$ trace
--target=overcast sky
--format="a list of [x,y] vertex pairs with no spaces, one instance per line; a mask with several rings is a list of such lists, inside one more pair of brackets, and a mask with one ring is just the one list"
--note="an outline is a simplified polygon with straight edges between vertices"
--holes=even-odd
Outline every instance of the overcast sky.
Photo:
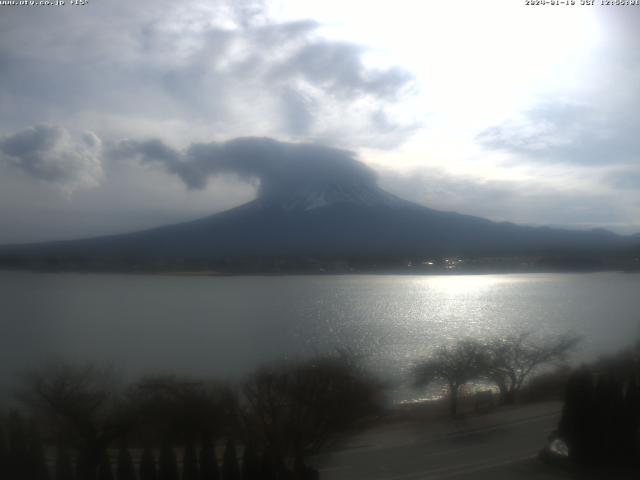
[[[0,225],[0,243],[70,238],[128,231],[195,218],[232,207],[254,198],[260,186],[255,179],[231,169],[208,169],[204,178],[183,163],[204,158],[222,142],[245,136],[261,136],[284,142],[308,142],[341,149],[345,158],[358,158],[377,172],[379,184],[397,195],[431,207],[526,224],[584,228],[603,227],[622,233],[640,232],[640,136],[637,129],[640,106],[640,7],[568,6],[526,6],[524,0],[455,1],[427,0],[306,0],[238,1],[91,0],[83,6],[0,6]],[[147,156],[122,155],[133,147]]]

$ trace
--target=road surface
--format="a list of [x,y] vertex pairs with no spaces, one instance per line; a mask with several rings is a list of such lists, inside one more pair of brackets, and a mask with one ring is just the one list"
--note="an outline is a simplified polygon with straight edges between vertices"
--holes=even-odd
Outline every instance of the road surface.
[[449,420],[381,425],[353,438],[341,448],[331,454],[316,458],[314,463],[319,468],[321,480],[435,480],[489,479],[493,480],[510,479],[548,479],[567,478],[563,472],[538,462],[535,457],[545,444],[550,431],[556,427],[561,407],[561,403],[553,402],[500,410],[490,414],[474,416],[463,420]]

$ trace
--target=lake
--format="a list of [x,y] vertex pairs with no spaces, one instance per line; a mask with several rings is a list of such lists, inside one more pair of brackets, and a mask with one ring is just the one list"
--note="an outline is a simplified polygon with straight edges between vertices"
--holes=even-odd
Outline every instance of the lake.
[[410,387],[407,374],[413,364],[440,343],[463,336],[486,337],[528,329],[546,335],[571,331],[586,337],[575,358],[590,359],[632,343],[640,334],[640,275],[619,273],[416,276],[390,275],[212,277],[102,274],[53,274],[0,271],[0,353],[0,378],[5,386],[13,375],[54,358],[108,362],[133,377],[150,371],[238,379],[262,363],[347,348],[358,354],[370,369],[391,382],[393,399],[404,400],[420,395]]

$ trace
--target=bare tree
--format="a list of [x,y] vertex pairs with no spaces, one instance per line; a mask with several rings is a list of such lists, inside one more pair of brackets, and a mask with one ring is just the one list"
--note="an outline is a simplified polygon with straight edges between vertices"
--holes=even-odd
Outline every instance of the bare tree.
[[141,413],[140,418],[143,436],[147,434],[154,438],[160,438],[189,445],[205,437],[209,438],[224,433],[235,421],[237,406],[236,395],[225,382],[183,378],[166,375],[145,377],[131,386],[128,393],[131,403],[136,405]]
[[245,383],[243,391],[245,425],[249,435],[259,442],[263,451],[277,470],[302,464],[305,456],[325,446],[359,420],[375,411],[379,399],[377,385],[351,364],[340,358],[324,357],[282,366],[262,369],[255,374]]
[[458,409],[458,400],[460,387],[472,380],[482,376],[485,370],[487,360],[486,347],[480,342],[470,339],[464,339],[452,345],[441,347],[428,359],[415,367],[414,373],[417,385],[426,386],[434,382],[444,383],[448,387],[450,402],[450,412],[452,416],[456,416]]
[[107,447],[115,440],[127,433],[134,425],[136,414],[125,405],[112,370],[89,365],[82,366],[60,363],[55,363],[25,376],[23,386],[18,396],[23,403],[30,408],[34,416],[41,419],[59,440],[70,444],[77,449],[80,463],[79,473],[81,478],[95,478],[98,466],[103,458]]
[[569,354],[580,341],[580,337],[570,334],[566,334],[555,337],[535,337],[531,331],[492,340],[487,345],[487,358],[486,375],[497,384],[500,391],[501,401],[508,404],[515,403],[517,395],[523,385],[532,374],[542,366],[565,360]]

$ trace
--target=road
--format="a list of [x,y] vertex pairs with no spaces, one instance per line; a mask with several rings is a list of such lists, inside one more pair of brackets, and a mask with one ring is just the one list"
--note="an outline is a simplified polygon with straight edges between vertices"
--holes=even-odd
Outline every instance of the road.
[[356,436],[341,448],[333,453],[316,459],[314,463],[319,468],[321,480],[405,480],[520,479],[550,479],[565,478],[562,472],[543,464],[534,458],[545,444],[548,435],[557,425],[561,404],[554,402],[500,410],[490,414],[474,416],[463,420],[447,420],[417,423],[417,422],[382,425]]

